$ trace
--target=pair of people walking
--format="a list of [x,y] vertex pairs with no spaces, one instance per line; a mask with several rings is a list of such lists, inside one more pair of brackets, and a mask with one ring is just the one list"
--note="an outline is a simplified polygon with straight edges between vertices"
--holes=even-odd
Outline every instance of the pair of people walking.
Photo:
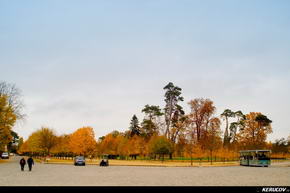
[[[34,161],[32,157],[29,157],[27,160],[28,168],[29,166],[29,171],[33,170],[32,169],[32,165],[34,165]],[[26,159],[25,161],[24,156],[20,161],[21,171],[24,171],[24,168],[26,164]]]

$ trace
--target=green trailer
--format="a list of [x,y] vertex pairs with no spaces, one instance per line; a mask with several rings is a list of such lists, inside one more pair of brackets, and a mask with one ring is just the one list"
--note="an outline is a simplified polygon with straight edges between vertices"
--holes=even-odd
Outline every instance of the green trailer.
[[271,150],[242,150],[244,151],[240,151],[240,165],[245,166],[253,166],[268,167],[271,163],[270,156]]

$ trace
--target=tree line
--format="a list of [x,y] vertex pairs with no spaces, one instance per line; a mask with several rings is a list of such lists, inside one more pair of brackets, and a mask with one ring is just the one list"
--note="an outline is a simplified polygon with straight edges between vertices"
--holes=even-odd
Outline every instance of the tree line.
[[[233,159],[238,157],[238,151],[245,149],[271,149],[274,153],[284,155],[289,154],[290,145],[289,140],[284,138],[277,140],[273,143],[266,141],[268,134],[272,133],[271,121],[267,116],[260,112],[250,112],[245,114],[240,110],[225,109],[221,115],[216,114],[216,108],[213,101],[209,99],[197,98],[187,101],[190,111],[186,113],[180,103],[185,100],[182,95],[182,89],[170,82],[163,88],[164,92],[164,107],[146,104],[140,111],[145,115],[141,122],[136,115],[132,116],[128,129],[122,132],[118,131],[114,131],[104,136],[100,137],[96,141],[93,127],[83,127],[70,134],[60,135],[56,135],[53,129],[44,127],[32,133],[26,141],[21,145],[19,152],[24,154],[45,155],[65,156],[84,155],[93,157],[108,154],[113,157],[123,159],[135,159],[178,158],[202,159],[206,158],[211,159]],[[8,87],[15,88],[2,83],[6,89],[2,89],[6,94],[0,94],[0,118],[1,130],[0,134],[2,146],[12,142],[12,128],[17,120],[24,117],[20,110],[22,106],[19,98],[10,96],[13,92],[8,93]],[[221,125],[225,125],[224,129]]]

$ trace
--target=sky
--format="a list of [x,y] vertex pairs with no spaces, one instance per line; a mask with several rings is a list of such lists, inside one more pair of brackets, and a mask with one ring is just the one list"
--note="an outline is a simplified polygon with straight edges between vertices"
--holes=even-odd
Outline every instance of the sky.
[[0,0],[0,81],[12,83],[22,90],[22,98],[25,105],[23,111],[26,115],[26,119],[15,126],[14,130],[26,139],[30,134],[43,126],[54,129],[58,135],[71,133],[83,126],[93,126],[97,138],[115,130],[124,131],[128,129],[130,120],[135,113],[141,122],[144,116],[141,111],[146,104],[164,106],[164,87],[169,81],[182,88],[182,95],[185,100],[181,103],[187,114],[190,110],[187,103],[193,98],[208,98],[212,100],[217,109],[216,116],[220,115],[224,109],[241,110],[245,113],[254,112],[261,112],[272,120],[273,133],[269,135],[268,141],[283,137],[287,138],[290,134],[289,116],[290,110],[290,1],[286,0],[124,0],[8,0]]

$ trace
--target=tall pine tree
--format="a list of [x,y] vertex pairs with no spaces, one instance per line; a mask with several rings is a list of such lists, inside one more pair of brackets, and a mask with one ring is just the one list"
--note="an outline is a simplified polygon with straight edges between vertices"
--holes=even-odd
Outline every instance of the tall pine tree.
[[165,119],[166,125],[165,136],[169,139],[171,135],[170,133],[170,129],[174,121],[173,119],[174,115],[176,112],[181,110],[181,108],[178,104],[179,101],[183,101],[184,100],[182,96],[181,95],[181,91],[182,89],[176,86],[171,82],[170,82],[163,88],[166,92],[165,93],[165,100],[166,104],[164,109],[165,113]]
[[139,136],[141,132],[140,130],[139,121],[136,115],[133,115],[132,119],[131,120],[129,129],[130,131],[130,136],[133,137],[134,135],[138,135]]

